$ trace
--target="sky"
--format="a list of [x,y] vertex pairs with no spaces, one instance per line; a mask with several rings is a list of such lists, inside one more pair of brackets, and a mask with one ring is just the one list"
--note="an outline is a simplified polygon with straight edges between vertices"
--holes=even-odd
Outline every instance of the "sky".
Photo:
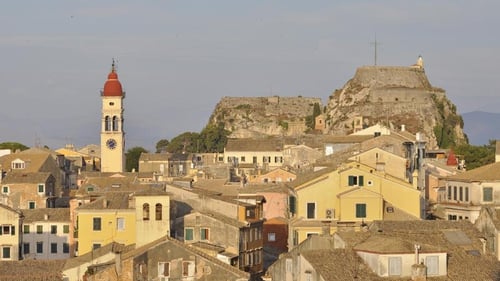
[[124,113],[127,148],[140,146],[152,151],[159,140],[172,138],[183,132],[201,132],[217,103],[225,96],[296,96],[319,97],[326,103],[333,90],[342,88],[360,66],[374,64],[376,40],[378,65],[407,66],[414,64],[419,55],[423,56],[427,76],[432,85],[445,89],[448,97],[457,107],[459,114],[475,111],[500,113],[499,91],[500,35],[496,29],[500,27],[500,1],[464,1],[460,0],[422,1],[323,0],[311,1],[218,1],[165,1],[28,0],[3,2],[0,11],[0,142],[15,141],[29,146],[44,145],[56,150],[69,143],[79,147],[100,142],[101,99],[100,92],[110,70],[113,57],[117,62],[117,72],[126,95],[124,102]]

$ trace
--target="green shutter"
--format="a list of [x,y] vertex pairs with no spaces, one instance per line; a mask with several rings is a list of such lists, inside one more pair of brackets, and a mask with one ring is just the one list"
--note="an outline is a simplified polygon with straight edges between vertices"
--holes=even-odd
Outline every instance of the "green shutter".
[[359,183],[358,184],[359,186],[363,186],[364,184],[364,177],[363,176],[359,176],[358,179]]
[[366,218],[366,204],[356,204],[356,218]]
[[193,230],[194,229],[189,228],[185,229],[185,240],[193,240]]
[[348,179],[348,184],[349,186],[353,186],[354,184],[354,177],[353,176],[349,176]]
[[296,198],[294,196],[290,196],[289,199],[289,207],[290,213],[295,214],[296,212]]

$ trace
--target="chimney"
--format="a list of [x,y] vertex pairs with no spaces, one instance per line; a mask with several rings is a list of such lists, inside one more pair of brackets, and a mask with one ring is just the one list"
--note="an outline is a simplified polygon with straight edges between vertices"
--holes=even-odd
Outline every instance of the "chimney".
[[108,202],[105,198],[103,201],[103,208],[107,208],[108,206]]
[[403,123],[401,126],[401,132],[404,132],[405,130],[405,126]]
[[44,214],[44,219],[46,222],[49,218],[49,215],[48,214]]

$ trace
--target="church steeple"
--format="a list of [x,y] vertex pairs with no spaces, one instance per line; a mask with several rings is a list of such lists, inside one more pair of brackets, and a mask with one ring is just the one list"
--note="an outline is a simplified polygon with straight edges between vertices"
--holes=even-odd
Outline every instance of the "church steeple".
[[124,168],[124,149],[125,143],[123,126],[124,122],[123,113],[123,100],[125,97],[125,93],[122,89],[122,85],[118,79],[116,68],[115,60],[113,59],[111,67],[111,71],[108,75],[107,79],[101,92],[102,101],[101,134],[101,171],[106,172],[123,172]]

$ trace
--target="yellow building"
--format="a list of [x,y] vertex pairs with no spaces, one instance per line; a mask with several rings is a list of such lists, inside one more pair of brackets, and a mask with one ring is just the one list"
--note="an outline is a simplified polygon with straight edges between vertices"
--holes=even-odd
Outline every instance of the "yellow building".
[[408,220],[420,218],[421,206],[421,192],[408,182],[357,162],[351,162],[336,169],[332,168],[323,169],[304,178],[298,178],[291,184],[294,189],[296,197],[289,203],[292,211],[290,243],[296,245],[311,235],[335,231],[342,228],[351,228],[358,229],[367,222],[386,219],[395,220],[401,219]]
[[149,189],[135,192],[109,192],[105,195],[90,203],[79,206],[76,210],[77,222],[78,244],[78,255],[82,255],[107,244],[114,242],[121,243],[127,245],[135,244],[139,246],[150,242],[166,235],[170,235],[170,197],[165,191]]

